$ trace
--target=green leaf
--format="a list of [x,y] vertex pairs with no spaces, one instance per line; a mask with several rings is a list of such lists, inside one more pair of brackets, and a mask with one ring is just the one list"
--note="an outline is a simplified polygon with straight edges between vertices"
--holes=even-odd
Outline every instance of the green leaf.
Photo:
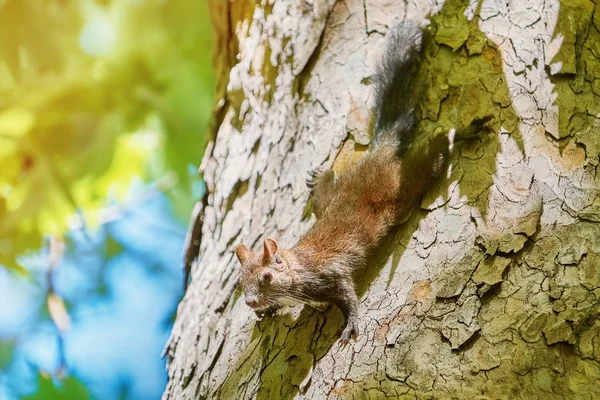
[[24,400],[86,400],[91,399],[91,397],[84,385],[72,376],[64,378],[55,384],[52,378],[41,374],[38,377],[38,390],[33,395],[23,397]]
[[119,254],[123,251],[124,248],[112,235],[108,234],[104,243],[104,253],[105,259],[109,259]]
[[[203,152],[203,139],[212,108],[211,31],[207,2],[190,2],[186,0],[134,2],[90,2],[88,7],[81,7],[78,2],[68,2],[58,7],[54,1],[24,0],[3,0],[0,8],[0,166],[0,264],[17,269],[16,255],[39,248],[43,234],[63,235],[76,214],[85,216],[87,226],[93,227],[100,222],[98,214],[108,196],[124,201],[133,178],[140,177],[147,183],[175,174],[178,182],[167,193],[178,216],[186,219],[194,203],[192,187],[195,176],[189,173],[200,163]],[[108,32],[115,35],[102,42],[104,56],[91,56],[86,40]]]
[[15,339],[2,339],[0,342],[0,370],[5,370],[12,361],[12,357],[15,347]]

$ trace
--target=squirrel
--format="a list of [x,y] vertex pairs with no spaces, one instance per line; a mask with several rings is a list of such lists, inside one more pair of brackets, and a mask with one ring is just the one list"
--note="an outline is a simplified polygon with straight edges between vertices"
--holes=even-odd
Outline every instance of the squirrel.
[[460,132],[438,135],[428,140],[415,141],[416,124],[413,108],[413,92],[422,44],[422,29],[412,22],[404,22],[389,31],[385,52],[374,76],[375,109],[372,118],[374,137],[371,149],[356,165],[336,178],[331,170],[321,173],[314,182],[312,197],[313,211],[317,218],[315,224],[303,235],[295,246],[289,250],[281,249],[276,240],[265,236],[262,252],[253,252],[242,243],[234,250],[242,266],[240,282],[243,288],[246,304],[252,308],[260,318],[273,315],[281,306],[293,303],[329,302],[335,304],[344,315],[346,324],[341,334],[341,343],[346,344],[358,335],[358,300],[353,277],[356,270],[366,264],[367,259],[391,230],[395,227],[446,168],[453,141],[476,139],[480,130],[490,118],[486,117],[473,122],[470,127]]

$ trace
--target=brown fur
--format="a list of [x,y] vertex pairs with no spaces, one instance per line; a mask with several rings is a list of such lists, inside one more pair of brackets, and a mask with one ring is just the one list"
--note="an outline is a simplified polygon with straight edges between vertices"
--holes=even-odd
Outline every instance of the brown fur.
[[[319,219],[291,250],[279,250],[276,240],[265,238],[264,251],[254,254],[243,245],[238,246],[236,253],[244,268],[241,280],[247,300],[260,316],[271,313],[284,303],[291,302],[330,302],[339,306],[347,319],[347,326],[342,335],[342,341],[346,342],[357,333],[357,313],[358,301],[353,280],[353,274],[357,268],[364,266],[368,257],[379,245],[381,241],[423,194],[445,168],[448,156],[449,141],[446,136],[439,136],[420,147],[413,147],[399,159],[392,147],[381,147],[369,153],[355,166],[334,181],[328,177],[329,184],[323,185],[317,182],[313,200],[319,212]],[[265,272],[272,276],[268,283],[260,279]]]
[[[335,180],[331,171],[323,173],[314,186],[313,207],[318,220],[291,250],[280,250],[276,240],[265,238],[262,252],[254,253],[241,244],[236,248],[236,254],[243,267],[241,279],[247,304],[261,317],[271,314],[281,306],[290,302],[310,303],[327,301],[338,306],[346,318],[346,326],[340,338],[344,344],[358,333],[358,300],[353,279],[355,271],[366,264],[367,259],[391,230],[445,169],[449,153],[449,138],[445,135],[439,135],[420,144],[413,142],[416,131],[412,106],[412,90],[421,44],[421,30],[415,25],[406,21],[390,32],[386,53],[373,80],[376,102],[373,119],[375,138],[373,148],[358,164]],[[482,119],[462,136],[458,134],[457,140],[474,138],[487,119]]]

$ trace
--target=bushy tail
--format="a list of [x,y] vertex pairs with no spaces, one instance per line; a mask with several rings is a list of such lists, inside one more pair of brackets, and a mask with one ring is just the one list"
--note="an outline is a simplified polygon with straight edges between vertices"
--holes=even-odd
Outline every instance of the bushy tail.
[[412,96],[414,84],[418,70],[419,59],[422,43],[422,30],[416,23],[409,21],[403,21],[389,31],[385,51],[374,77],[374,87],[376,100],[373,127],[375,140],[374,147],[393,146],[397,149],[398,155],[402,155],[409,147],[414,137],[415,121]]

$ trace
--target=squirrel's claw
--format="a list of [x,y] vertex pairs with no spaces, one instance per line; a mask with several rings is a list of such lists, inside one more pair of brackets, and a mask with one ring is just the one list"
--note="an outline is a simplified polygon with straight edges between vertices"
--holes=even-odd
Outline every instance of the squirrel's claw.
[[319,177],[325,170],[324,166],[320,166],[308,172],[309,176],[306,180],[307,187],[312,190],[316,185],[317,181]]
[[265,309],[260,310],[256,310],[255,313],[259,320],[264,320],[262,319],[273,317],[276,313],[280,306],[272,306]]
[[358,321],[350,320],[349,320],[345,328],[342,332],[340,340],[342,347],[348,344],[353,337],[355,340],[359,333],[358,328]]

